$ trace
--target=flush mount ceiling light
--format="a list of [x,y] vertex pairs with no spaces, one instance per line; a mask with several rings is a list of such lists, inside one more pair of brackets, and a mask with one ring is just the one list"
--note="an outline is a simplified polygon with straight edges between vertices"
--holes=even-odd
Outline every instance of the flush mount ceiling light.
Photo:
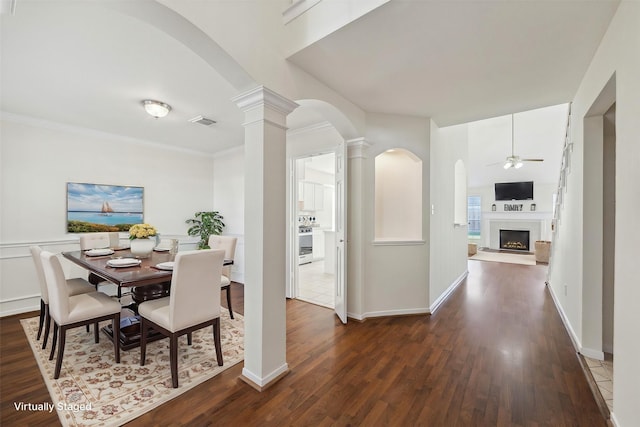
[[171,106],[165,103],[159,101],[151,100],[143,100],[142,103],[147,113],[156,118],[160,118],[166,116],[171,110]]

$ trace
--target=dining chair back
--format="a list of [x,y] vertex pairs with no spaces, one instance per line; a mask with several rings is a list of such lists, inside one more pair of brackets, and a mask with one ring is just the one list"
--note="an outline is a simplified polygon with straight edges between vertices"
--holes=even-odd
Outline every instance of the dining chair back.
[[170,338],[170,359],[173,387],[178,388],[177,358],[178,359],[177,340],[179,336],[186,334],[191,345],[191,332],[212,325],[218,365],[223,365],[220,335],[220,288],[219,284],[225,252],[221,250],[197,250],[178,253],[175,258],[171,283],[170,296],[145,302],[137,306],[141,317],[141,338],[140,342],[141,354],[140,365],[145,365],[147,332],[150,326],[155,330]]
[[[60,341],[53,379],[59,378],[66,339],[66,330],[73,328],[99,322],[105,320],[112,320],[113,336],[119,338],[120,315],[121,307],[119,303],[101,292],[93,292],[69,296],[64,275],[60,261],[55,254],[42,250],[41,255],[43,270],[49,298],[49,313],[54,322],[54,330],[52,346],[49,360],[53,359],[55,352],[58,333],[60,337]],[[114,339],[115,359],[116,363],[120,363],[119,339]],[[95,342],[99,343],[99,332],[96,327],[95,334]]]
[[[234,260],[237,243],[237,237],[226,236],[218,235],[213,235],[209,237],[208,245],[212,249],[223,249],[225,252],[225,259]],[[230,279],[231,277],[231,266],[224,266],[222,270],[222,275]]]
[[[225,259],[234,260],[237,243],[237,237],[213,235],[209,237],[208,245],[209,245],[211,249],[223,249],[225,252]],[[231,266],[223,266],[221,280],[221,289],[226,291],[226,299],[229,312],[231,318],[234,319],[234,314],[233,314],[230,289],[231,281]]]
[[[30,246],[30,251],[33,259],[40,288],[41,300],[40,309],[39,326],[37,334],[37,340],[39,340],[43,329],[43,325],[46,326],[44,330],[45,334],[43,339],[42,348],[46,348],[50,326],[49,301],[48,291],[45,279],[41,256],[42,250],[39,246]],[[65,279],[68,295],[72,296],[95,291],[95,287],[85,280],[80,278]]]
[[82,251],[93,249],[97,249],[113,247],[117,247],[119,243],[119,233],[115,232],[97,232],[95,233],[90,233],[84,234],[80,236],[80,247]]
[[[81,251],[84,251],[92,249],[115,248],[120,246],[118,232],[97,232],[93,233],[88,233],[80,236],[80,247]],[[95,286],[95,290],[98,290],[99,286],[107,286],[110,294],[116,293],[119,300],[122,296],[121,288],[116,288],[112,286],[101,277],[96,275],[93,273],[89,273],[88,281]],[[104,288],[103,291],[107,291]]]

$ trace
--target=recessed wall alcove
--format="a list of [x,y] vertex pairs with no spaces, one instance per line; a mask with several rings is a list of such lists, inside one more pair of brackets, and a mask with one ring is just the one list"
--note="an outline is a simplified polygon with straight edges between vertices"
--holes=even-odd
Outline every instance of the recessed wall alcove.
[[422,160],[410,151],[398,148],[388,150],[375,157],[375,241],[413,241],[422,240]]

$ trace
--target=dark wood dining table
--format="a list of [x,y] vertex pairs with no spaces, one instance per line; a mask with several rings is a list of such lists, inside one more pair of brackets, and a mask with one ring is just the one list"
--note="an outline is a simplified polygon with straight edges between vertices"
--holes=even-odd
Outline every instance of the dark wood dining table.
[[[82,251],[62,252],[63,257],[87,270],[96,276],[118,286],[118,297],[121,297],[123,288],[131,288],[170,282],[172,277],[172,271],[160,269],[156,265],[174,260],[176,256],[166,251],[153,251],[150,257],[141,259],[141,264],[130,267],[113,267],[108,264],[108,260],[123,258],[134,258],[129,249],[115,249],[113,254],[101,256],[90,256]],[[120,342],[122,350],[127,350],[139,346],[139,325],[133,323],[130,327],[121,327]],[[113,332],[111,324],[101,329],[109,338],[113,340]],[[146,341],[152,341],[164,337],[151,331]],[[234,261],[225,259],[222,265],[232,265]],[[94,280],[89,280],[96,285]]]

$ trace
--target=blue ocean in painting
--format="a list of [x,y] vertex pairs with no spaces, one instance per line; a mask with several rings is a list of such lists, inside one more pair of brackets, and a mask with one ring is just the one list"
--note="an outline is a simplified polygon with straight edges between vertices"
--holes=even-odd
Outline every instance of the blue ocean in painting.
[[116,213],[116,212],[106,215],[99,212],[68,212],[68,220],[88,222],[98,224],[112,225],[121,224],[138,224],[143,222],[143,217],[142,213]]

